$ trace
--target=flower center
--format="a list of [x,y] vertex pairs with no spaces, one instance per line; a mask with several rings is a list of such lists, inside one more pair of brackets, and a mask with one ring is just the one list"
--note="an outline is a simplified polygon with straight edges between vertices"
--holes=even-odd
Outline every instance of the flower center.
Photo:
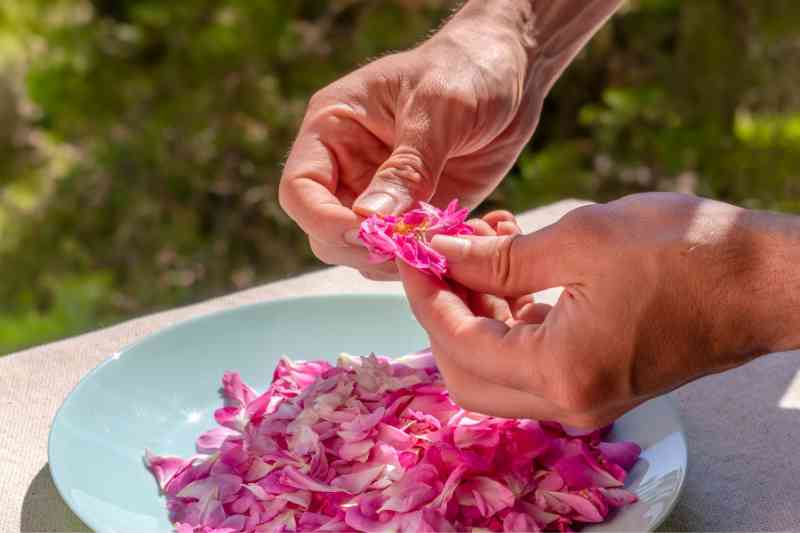
[[404,235],[415,233],[418,238],[423,236],[427,230],[429,226],[429,221],[423,221],[418,224],[408,224],[401,220],[393,226],[394,233]]

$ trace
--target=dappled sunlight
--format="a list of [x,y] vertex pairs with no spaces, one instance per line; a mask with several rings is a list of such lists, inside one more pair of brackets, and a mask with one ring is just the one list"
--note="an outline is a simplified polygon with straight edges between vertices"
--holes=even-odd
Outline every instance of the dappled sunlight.
[[778,403],[778,408],[787,409],[800,410],[800,368],[784,392]]

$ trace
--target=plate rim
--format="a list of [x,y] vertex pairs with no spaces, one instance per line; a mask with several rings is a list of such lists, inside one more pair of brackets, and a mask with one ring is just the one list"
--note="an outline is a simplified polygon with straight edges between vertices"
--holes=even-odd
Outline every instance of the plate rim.
[[[47,465],[57,492],[69,509],[88,527],[94,531],[104,531],[103,526],[95,523],[75,506],[71,497],[62,485],[62,481],[52,461],[54,450],[54,444],[58,439],[56,432],[64,412],[74,396],[105,366],[125,354],[159,337],[201,321],[220,316],[230,315],[259,307],[266,307],[300,301],[315,300],[352,300],[356,299],[385,300],[409,304],[407,299],[402,293],[380,292],[347,292],[341,293],[288,296],[234,306],[226,309],[218,309],[178,321],[158,330],[145,335],[107,356],[84,375],[66,395],[57,409],[50,424],[47,446]],[[689,468],[689,455],[686,428],[673,394],[667,393],[646,401],[663,400],[670,405],[677,427],[679,436],[683,446],[683,466],[675,496],[665,508],[658,520],[654,522],[649,531],[656,531],[673,512],[683,493]]]
[[675,496],[659,518],[650,528],[650,532],[655,532],[666,520],[671,515],[681,498],[684,491],[689,468],[689,451],[686,428],[676,398],[672,392],[668,392],[650,399],[648,402],[658,399],[662,399],[670,405],[679,431],[678,434],[683,446],[683,461],[684,467],[681,471],[677,491],[676,489]]

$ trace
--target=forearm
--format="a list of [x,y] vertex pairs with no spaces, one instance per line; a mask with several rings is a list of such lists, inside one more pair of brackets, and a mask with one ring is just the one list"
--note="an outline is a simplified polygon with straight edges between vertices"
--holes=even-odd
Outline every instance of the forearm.
[[547,93],[563,72],[589,40],[619,7],[624,0],[470,0],[448,25],[458,28],[464,26],[488,28],[504,38],[515,41],[524,52],[527,62],[527,86],[541,93]]

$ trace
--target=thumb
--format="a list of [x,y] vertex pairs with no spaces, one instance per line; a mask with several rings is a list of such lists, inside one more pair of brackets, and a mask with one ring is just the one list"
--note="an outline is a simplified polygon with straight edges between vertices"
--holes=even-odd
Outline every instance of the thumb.
[[448,276],[457,282],[474,291],[509,297],[520,296],[549,288],[568,285],[576,282],[574,271],[558,243],[553,225],[539,231],[526,235],[499,236],[455,236],[437,235],[432,239],[431,246],[448,259]]
[[353,209],[358,215],[367,216],[375,213],[388,214],[400,214],[411,208],[419,201],[429,201],[433,196],[440,176],[444,168],[448,152],[448,147],[443,135],[437,135],[433,130],[431,114],[427,110],[427,106],[417,105],[412,101],[407,107],[413,110],[399,120],[395,146],[392,153],[377,170],[371,182],[353,204]]

